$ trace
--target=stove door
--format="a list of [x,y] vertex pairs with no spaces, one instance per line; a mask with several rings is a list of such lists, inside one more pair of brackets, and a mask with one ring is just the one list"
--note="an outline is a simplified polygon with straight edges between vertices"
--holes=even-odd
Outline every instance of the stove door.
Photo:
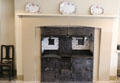
[[61,37],[59,41],[59,47],[60,49],[59,50],[61,54],[62,55],[67,54],[71,54],[72,50],[72,39],[73,38],[69,37],[63,36],[65,37]]

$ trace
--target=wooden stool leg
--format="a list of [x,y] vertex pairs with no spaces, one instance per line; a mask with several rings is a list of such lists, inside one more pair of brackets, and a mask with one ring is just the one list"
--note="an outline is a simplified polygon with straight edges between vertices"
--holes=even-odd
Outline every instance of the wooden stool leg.
[[[2,73],[1,68],[1,64],[0,66],[0,74],[3,74]],[[1,78],[1,75],[0,76]]]
[[14,76],[14,67],[12,63],[12,76]]
[[1,76],[3,76],[3,67],[1,65]]
[[12,67],[10,65],[9,69],[10,67],[9,72],[9,81],[11,81],[12,75]]

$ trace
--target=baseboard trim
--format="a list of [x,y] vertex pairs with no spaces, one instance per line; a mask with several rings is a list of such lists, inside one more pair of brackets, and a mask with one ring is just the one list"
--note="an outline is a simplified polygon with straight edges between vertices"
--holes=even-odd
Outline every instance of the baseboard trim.
[[111,80],[115,80],[113,81],[117,80],[117,76],[110,76],[109,79]]
[[18,75],[17,78],[17,80],[23,81],[24,80],[23,77],[25,76],[21,75]]
[[117,72],[118,75],[120,75],[120,69],[118,69]]

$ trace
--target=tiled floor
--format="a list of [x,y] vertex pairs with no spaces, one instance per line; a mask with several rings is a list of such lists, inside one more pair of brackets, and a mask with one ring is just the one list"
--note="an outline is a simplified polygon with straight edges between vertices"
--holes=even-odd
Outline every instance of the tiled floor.
[[[38,82],[34,81],[0,81],[0,83],[41,83],[37,81]],[[94,83],[120,83],[120,79],[119,81],[105,81],[93,82]],[[92,83],[90,82],[62,82],[63,83]],[[50,83],[55,83],[53,82],[49,82]],[[48,83],[48,82],[44,82],[44,83]],[[58,82],[58,83],[62,83],[60,82]],[[56,83],[57,83],[57,82],[56,82]]]
[[[120,83],[120,79],[119,77],[117,81],[103,81],[91,82],[48,82],[51,83]],[[18,81],[14,80],[10,81],[6,79],[6,81],[4,80],[0,80],[0,83],[41,83],[38,81]],[[49,83],[47,82],[41,82],[44,83]]]

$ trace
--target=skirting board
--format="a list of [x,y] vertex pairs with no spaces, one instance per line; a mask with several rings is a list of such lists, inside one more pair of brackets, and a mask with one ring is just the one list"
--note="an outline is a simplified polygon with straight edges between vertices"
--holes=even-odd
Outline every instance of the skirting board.
[[117,76],[110,76],[109,79],[114,81],[117,80]]
[[21,75],[18,75],[17,78],[17,80],[23,81],[24,80],[23,77],[25,76]]
[[117,72],[118,75],[120,75],[120,69],[118,69]]

